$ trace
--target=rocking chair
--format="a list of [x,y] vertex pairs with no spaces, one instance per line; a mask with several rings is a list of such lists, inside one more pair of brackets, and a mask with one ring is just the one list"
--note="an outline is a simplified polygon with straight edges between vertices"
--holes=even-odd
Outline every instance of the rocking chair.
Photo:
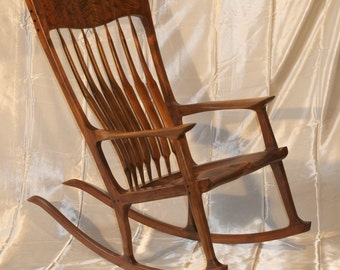
[[[297,214],[287,180],[282,161],[287,156],[287,147],[279,148],[275,140],[266,111],[266,105],[275,97],[266,97],[229,101],[206,102],[195,104],[183,105],[176,102],[168,80],[159,49],[148,1],[142,0],[26,0],[27,5],[41,43],[68,103],[80,128],[103,180],[106,191],[77,179],[68,180],[64,184],[83,190],[114,210],[123,242],[122,254],[111,251],[90,237],[71,222],[48,201],[38,196],[33,196],[28,200],[40,206],[76,238],[93,251],[109,261],[125,269],[157,269],[139,263],[134,259],[129,218],[168,234],[199,241],[205,254],[206,262],[206,269],[227,269],[227,265],[223,265],[217,260],[212,243],[244,243],[259,242],[281,238],[308,231],[311,224],[300,219]],[[202,200],[202,194],[264,167],[271,165],[289,221],[288,227],[262,232],[232,235],[228,234],[215,234],[210,232]],[[191,155],[186,137],[186,133],[193,128],[194,124],[183,124],[182,117],[210,110],[246,109],[254,111],[258,118],[266,150],[201,164],[195,163]],[[183,227],[174,226],[142,214],[130,207],[134,204],[176,197],[187,196],[188,210],[187,226]],[[103,147],[103,142],[109,142],[115,150],[124,172],[125,184],[117,180],[109,166]],[[90,118],[84,109],[84,100],[91,111]]]

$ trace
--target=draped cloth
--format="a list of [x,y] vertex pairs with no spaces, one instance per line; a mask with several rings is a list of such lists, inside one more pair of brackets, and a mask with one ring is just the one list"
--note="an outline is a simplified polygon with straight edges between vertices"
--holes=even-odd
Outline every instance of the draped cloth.
[[[340,0],[237,0],[198,0],[192,1],[150,0],[156,30],[165,64],[175,95],[180,103],[191,103],[201,101],[246,98],[275,95],[277,99],[267,108],[279,146],[288,146],[290,153],[284,161],[297,210],[303,219],[312,221],[312,231],[283,239],[257,244],[227,245],[214,245],[218,259],[235,270],[242,269],[340,269],[340,165],[340,113],[339,49],[340,29]],[[61,185],[64,180],[78,178],[101,186],[101,179],[45,57],[23,1],[2,1],[0,12],[0,122],[0,269],[76,269],[89,270],[120,269],[90,251],[71,236],[40,208],[27,202],[28,197],[38,194],[53,202],[72,221],[106,246],[121,251],[121,241],[113,212],[94,199],[77,190]],[[259,171],[204,195],[206,211],[212,231],[234,233],[251,232],[285,225],[286,220],[270,170],[265,168]],[[199,123],[188,135],[194,158],[198,163],[254,151],[264,146],[254,116],[248,111],[222,111],[186,117],[185,121]],[[163,269],[204,269],[204,258],[197,242],[170,236],[132,222],[132,229],[136,258],[142,262]],[[187,205],[183,198],[136,205],[145,213],[177,225],[184,225]],[[112,167],[117,166],[113,156]]]

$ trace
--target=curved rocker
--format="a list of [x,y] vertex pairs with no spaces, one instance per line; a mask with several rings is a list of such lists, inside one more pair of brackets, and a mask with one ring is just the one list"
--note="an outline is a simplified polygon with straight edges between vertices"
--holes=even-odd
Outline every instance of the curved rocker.
[[[302,233],[310,230],[311,222],[307,222],[302,220],[297,216],[290,220],[290,224],[286,227],[269,231],[255,233],[241,234],[219,234],[211,233],[211,238],[214,243],[229,244],[240,244],[262,242],[278,239]],[[145,225],[161,232],[180,237],[199,241],[199,236],[196,230],[195,230],[190,226],[184,228],[167,223],[161,221],[146,215],[142,214],[135,210],[129,208],[129,217]],[[66,185],[78,188],[89,194],[102,202],[112,208],[112,201],[109,196],[92,185],[77,179],[72,179],[63,183]]]
[[133,259],[127,258],[112,251],[105,247],[101,244],[91,238],[76,226],[70,221],[54,206],[49,202],[43,198],[39,196],[32,196],[27,200],[39,206],[45,210],[51,216],[62,226],[79,241],[94,252],[100,256],[111,262],[124,269],[131,270],[137,269],[144,270],[157,270],[157,268],[149,267],[138,263]]
[[[120,255],[106,248],[80,230],[51,204],[41,197],[33,196],[29,200],[41,207],[81,242],[104,258],[125,269],[156,269],[137,263],[134,257],[129,217],[152,228],[174,235],[200,241],[206,260],[206,269],[227,269],[227,265],[223,265],[217,260],[212,243],[241,243],[260,242],[285,237],[310,230],[310,222],[304,222],[298,217],[282,162],[289,152],[286,147],[278,148],[265,107],[275,97],[268,97],[223,101],[212,101],[186,105],[179,104],[176,100],[171,88],[162,59],[156,36],[148,0],[25,0],[43,48],[100,173],[106,190],[102,191],[82,181],[73,179],[64,183],[85,191],[115,210],[124,250]],[[271,166],[290,224],[285,228],[265,232],[237,235],[214,234],[210,232],[202,198],[202,194],[260,169],[266,166]],[[186,135],[195,125],[182,123],[184,116],[214,110],[251,110],[257,118],[265,147],[263,151],[200,164],[196,164],[192,157]],[[185,195],[189,204],[186,228],[176,227],[141,214],[132,209],[133,204],[172,198]],[[125,181],[125,186],[118,181],[109,165],[109,161],[103,149],[103,143],[115,150],[124,174],[117,176]],[[87,110],[91,111],[96,120],[88,117]]]

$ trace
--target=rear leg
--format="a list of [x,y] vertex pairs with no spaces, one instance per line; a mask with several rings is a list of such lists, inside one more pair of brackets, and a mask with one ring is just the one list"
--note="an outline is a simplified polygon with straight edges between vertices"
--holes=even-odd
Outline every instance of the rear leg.
[[134,256],[133,252],[132,237],[130,224],[128,216],[129,208],[130,210],[131,205],[116,205],[116,207],[114,207],[121,235],[123,246],[123,256],[127,261],[133,265],[133,264],[137,264],[137,262]]

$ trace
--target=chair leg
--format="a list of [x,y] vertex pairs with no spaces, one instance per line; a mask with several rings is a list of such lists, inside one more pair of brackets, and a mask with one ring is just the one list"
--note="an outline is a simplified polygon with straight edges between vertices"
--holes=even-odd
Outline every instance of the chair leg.
[[[189,220],[191,223],[190,218],[195,224],[192,224],[197,231],[198,232],[199,240],[202,246],[207,262],[206,269],[219,269],[224,270],[228,269],[227,265],[222,265],[217,259],[214,251],[207,219],[206,217],[202,199],[201,194],[195,187],[194,190],[190,190],[189,197]],[[192,214],[192,220],[190,217]]]
[[283,202],[290,224],[291,225],[300,224],[302,223],[306,225],[306,227],[310,227],[310,222],[306,222],[301,219],[298,215],[295,206],[287,178],[285,171],[284,166],[282,161],[277,161],[279,162],[272,163],[271,166],[273,172],[282,198]]
[[185,229],[185,230],[197,233],[197,230],[193,216],[192,211],[191,209],[189,199],[188,202],[189,207],[188,205],[187,223]]
[[128,214],[130,207],[130,205],[118,205],[115,209],[117,220],[119,227],[122,239],[123,249],[123,256],[128,262],[132,264],[132,265],[137,263],[137,262],[134,257],[133,252],[131,229],[129,221]]

